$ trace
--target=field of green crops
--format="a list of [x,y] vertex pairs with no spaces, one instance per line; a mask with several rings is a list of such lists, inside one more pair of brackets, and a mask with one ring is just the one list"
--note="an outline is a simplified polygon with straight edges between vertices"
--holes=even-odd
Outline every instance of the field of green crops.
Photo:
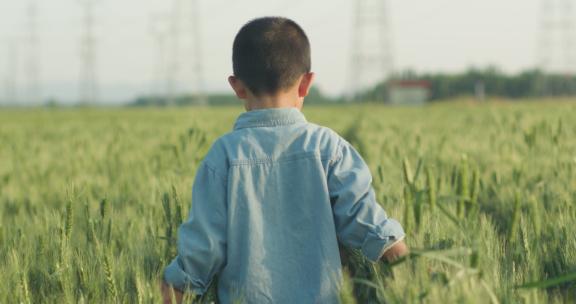
[[[514,102],[484,104],[452,103],[410,108],[376,106],[310,107],[303,110],[309,121],[329,126],[347,138],[364,156],[373,172],[375,188],[380,202],[391,216],[400,220],[407,230],[407,242],[412,249],[410,257],[394,265],[365,263],[355,252],[349,252],[346,268],[349,272],[342,294],[344,303],[548,303],[576,302],[576,102]],[[159,278],[164,266],[174,257],[176,229],[190,207],[191,187],[196,169],[213,140],[231,129],[234,119],[243,109],[236,108],[60,109],[0,109],[0,303],[160,303]],[[213,292],[202,300],[212,301]]]

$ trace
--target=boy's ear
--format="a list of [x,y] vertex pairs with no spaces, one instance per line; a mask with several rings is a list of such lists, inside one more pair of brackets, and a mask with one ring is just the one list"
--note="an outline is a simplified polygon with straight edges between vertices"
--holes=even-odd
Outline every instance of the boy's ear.
[[246,99],[248,95],[246,86],[245,86],[241,80],[236,77],[232,75],[228,77],[228,81],[230,85],[239,99]]
[[302,76],[298,89],[298,96],[302,98],[308,95],[310,89],[312,84],[315,77],[315,74],[312,72],[308,72]]

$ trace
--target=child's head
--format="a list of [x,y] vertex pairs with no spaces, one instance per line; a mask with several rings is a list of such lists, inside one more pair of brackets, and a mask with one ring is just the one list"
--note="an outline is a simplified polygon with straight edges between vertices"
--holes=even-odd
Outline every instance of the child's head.
[[236,36],[233,45],[233,68],[234,76],[230,77],[229,81],[239,97],[243,99],[253,99],[258,100],[272,96],[276,96],[293,91],[293,96],[302,99],[308,92],[313,76],[310,71],[311,67],[310,45],[307,36],[300,26],[293,21],[286,18],[276,17],[265,17],[253,20],[243,26]]

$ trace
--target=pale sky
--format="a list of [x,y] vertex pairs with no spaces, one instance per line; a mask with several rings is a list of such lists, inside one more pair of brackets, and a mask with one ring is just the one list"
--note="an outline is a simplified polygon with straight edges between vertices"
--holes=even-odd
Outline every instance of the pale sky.
[[[534,67],[536,62],[539,15],[539,0],[388,0],[394,66],[399,70],[410,68],[417,71],[462,71],[471,66],[482,67],[494,65],[509,73]],[[199,0],[201,34],[205,87],[208,91],[229,92],[226,78],[231,72],[231,46],[235,34],[244,23],[255,17],[267,15],[278,15],[292,18],[301,25],[309,36],[312,46],[313,66],[318,87],[330,95],[342,94],[348,88],[353,0]],[[124,101],[155,90],[154,73],[158,49],[150,32],[150,20],[169,13],[172,0],[96,0],[97,71],[101,98],[110,101]],[[38,17],[40,40],[40,75],[43,96],[72,100],[78,97],[77,85],[80,68],[79,44],[81,32],[81,8],[78,0],[38,1]],[[0,99],[4,99],[8,75],[15,75],[19,95],[23,95],[26,76],[26,9],[31,0],[0,0]],[[11,54],[15,47],[17,55]]]

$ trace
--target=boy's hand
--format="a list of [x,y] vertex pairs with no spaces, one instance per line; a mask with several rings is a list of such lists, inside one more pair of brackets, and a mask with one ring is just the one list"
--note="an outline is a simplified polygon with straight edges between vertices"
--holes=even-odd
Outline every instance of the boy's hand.
[[161,282],[161,291],[163,300],[163,304],[172,304],[173,295],[176,302],[176,304],[178,304],[182,303],[183,296],[182,292],[170,286],[163,280]]
[[409,252],[409,250],[405,242],[402,240],[395,244],[384,253],[382,258],[387,260],[390,263],[395,261],[402,257],[407,255]]

